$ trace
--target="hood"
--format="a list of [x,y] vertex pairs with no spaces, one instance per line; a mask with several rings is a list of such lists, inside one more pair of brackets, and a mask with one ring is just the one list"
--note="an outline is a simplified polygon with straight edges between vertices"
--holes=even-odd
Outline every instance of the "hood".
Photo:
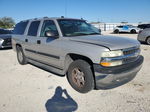
[[0,34],[0,38],[4,39],[13,37],[10,35],[12,34]]
[[97,45],[99,46],[103,46],[110,49],[110,50],[114,50],[123,49],[127,48],[140,46],[140,43],[136,40],[128,38],[123,37],[109,36],[105,35],[107,36],[101,35],[91,35],[89,36],[83,36],[73,37],[69,37],[69,40],[73,41],[78,42],[89,44]]

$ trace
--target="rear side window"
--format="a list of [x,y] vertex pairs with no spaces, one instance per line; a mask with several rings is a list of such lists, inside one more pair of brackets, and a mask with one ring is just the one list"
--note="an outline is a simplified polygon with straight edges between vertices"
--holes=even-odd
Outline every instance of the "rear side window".
[[116,26],[119,28],[123,28],[123,26]]
[[30,25],[28,32],[28,35],[31,36],[36,36],[37,34],[38,29],[40,22],[41,21],[33,21]]
[[26,27],[28,23],[28,21],[24,22],[21,22],[17,24],[16,25],[14,29],[13,34],[20,34],[20,35],[24,34]]

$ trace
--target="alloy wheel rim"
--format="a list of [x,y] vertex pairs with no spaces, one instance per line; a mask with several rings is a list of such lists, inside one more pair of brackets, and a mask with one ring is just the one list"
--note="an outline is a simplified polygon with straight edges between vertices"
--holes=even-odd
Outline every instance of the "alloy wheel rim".
[[72,71],[72,79],[75,85],[81,88],[85,85],[85,76],[83,72],[78,68],[74,68]]

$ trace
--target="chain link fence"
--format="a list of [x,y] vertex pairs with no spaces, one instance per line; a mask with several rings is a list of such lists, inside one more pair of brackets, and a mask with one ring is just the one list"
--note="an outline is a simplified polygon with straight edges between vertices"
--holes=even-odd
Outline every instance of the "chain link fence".
[[[124,25],[126,24],[118,23],[90,23],[97,28],[102,30],[103,31],[110,31],[114,30],[115,27],[120,25]],[[132,23],[129,25],[137,26],[139,24],[137,23]]]

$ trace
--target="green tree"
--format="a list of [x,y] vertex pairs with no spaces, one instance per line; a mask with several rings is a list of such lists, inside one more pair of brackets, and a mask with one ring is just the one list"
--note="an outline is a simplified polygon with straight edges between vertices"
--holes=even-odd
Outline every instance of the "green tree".
[[4,29],[13,28],[15,24],[14,20],[10,17],[4,17],[0,18],[0,28],[6,28]]

